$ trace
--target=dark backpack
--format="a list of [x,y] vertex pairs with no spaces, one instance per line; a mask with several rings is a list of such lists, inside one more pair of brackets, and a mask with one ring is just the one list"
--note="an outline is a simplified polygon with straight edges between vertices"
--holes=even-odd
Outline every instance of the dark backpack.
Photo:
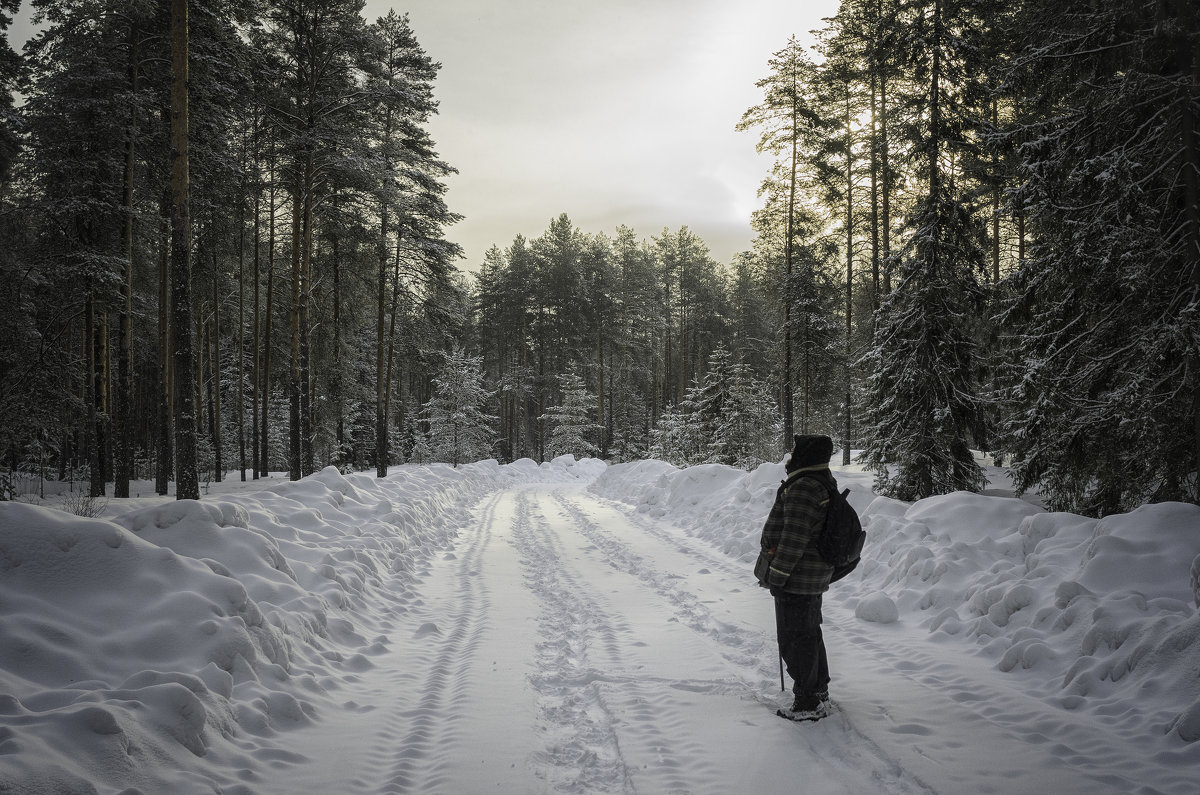
[[847,500],[848,488],[839,493],[835,488],[829,488],[829,499],[825,521],[822,530],[813,543],[819,555],[835,569],[830,582],[839,580],[855,569],[859,563],[866,536],[857,513]]

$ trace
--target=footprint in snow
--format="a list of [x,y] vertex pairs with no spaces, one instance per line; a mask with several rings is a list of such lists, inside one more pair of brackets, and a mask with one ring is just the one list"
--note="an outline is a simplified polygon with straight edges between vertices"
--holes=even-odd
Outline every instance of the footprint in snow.
[[425,637],[429,635],[442,635],[440,628],[434,623],[430,622],[426,622],[419,627],[413,635],[414,639]]

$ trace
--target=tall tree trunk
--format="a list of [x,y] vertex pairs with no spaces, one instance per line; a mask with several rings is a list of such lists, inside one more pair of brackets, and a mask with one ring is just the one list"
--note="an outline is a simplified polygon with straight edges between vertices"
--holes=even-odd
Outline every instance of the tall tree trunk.
[[[1177,0],[1178,17],[1176,48],[1182,77],[1181,104],[1181,131],[1183,156],[1184,194],[1187,225],[1185,263],[1190,272],[1191,287],[1194,295],[1200,295],[1200,119],[1195,111],[1200,98],[1200,56],[1187,32],[1195,32],[1198,22],[1195,7],[1191,0]],[[1193,348],[1188,369],[1192,376],[1192,440],[1195,471],[1200,472],[1200,384],[1195,383],[1200,369],[1200,352]],[[1200,478],[1198,478],[1192,500],[1200,505]]]
[[799,158],[799,146],[800,90],[798,73],[793,59],[792,68],[791,117],[792,121],[789,178],[789,190],[784,251],[785,255],[785,266],[783,295],[784,299],[782,393],[783,435],[782,443],[785,448],[791,448],[795,427],[794,387],[793,378],[793,332],[791,320],[794,298],[792,291],[793,286],[795,219]]
[[597,323],[596,349],[597,355],[597,379],[598,383],[597,396],[597,425],[602,426],[598,432],[600,437],[598,446],[602,457],[607,448],[607,437],[604,431],[605,397],[605,375],[603,351],[603,333],[604,323]]
[[222,405],[222,378],[220,348],[220,301],[216,254],[216,245],[213,249],[213,276],[212,280],[213,296],[213,318],[211,326],[212,347],[210,356],[212,373],[211,386],[210,411],[213,418],[212,431],[212,441],[214,452],[214,481],[219,482],[223,481],[224,469],[222,419],[221,413]]
[[345,423],[344,378],[342,370],[341,350],[342,344],[341,317],[341,295],[339,249],[339,239],[335,233],[331,240],[333,291],[333,370],[330,380],[330,389],[336,417],[336,459],[339,463],[343,461],[342,457],[345,447]]
[[[993,284],[999,285],[1000,279],[1000,256],[1001,250],[1000,241],[1001,178],[999,154],[993,149],[991,161],[992,172],[991,199],[992,210],[991,229],[992,278]],[[991,122],[993,129],[998,129],[998,100],[993,98],[991,104]]]
[[877,311],[880,305],[881,272],[879,193],[878,173],[879,167],[879,134],[877,113],[878,95],[878,76],[873,72],[870,79],[870,179],[871,201],[871,241],[872,263],[872,309]]
[[191,259],[188,151],[188,0],[171,0],[172,69],[171,112],[172,198],[172,319],[174,350],[175,387],[176,495],[177,499],[199,499],[197,463],[196,408],[194,400],[190,273]]
[[[254,198],[252,277],[253,292],[252,299],[252,322],[253,328],[251,344],[252,357],[251,364],[251,460],[252,479],[257,480],[264,469],[260,455],[259,432],[259,380],[261,353],[260,316],[261,242],[261,186],[256,183]],[[258,118],[256,109],[255,120],[255,162],[257,166]]]
[[155,492],[160,495],[167,495],[173,472],[174,447],[172,437],[172,384],[170,314],[170,267],[171,196],[169,190],[163,193],[160,211],[159,294],[158,321],[158,454]]
[[314,471],[314,448],[312,387],[310,363],[309,312],[311,297],[313,242],[313,214],[314,170],[313,157],[310,151],[305,157],[304,173],[303,222],[299,318],[300,350],[301,474],[305,477]]
[[114,497],[128,498],[131,463],[131,418],[130,403],[132,396],[132,304],[133,260],[135,146],[137,129],[138,55],[138,29],[133,23],[130,27],[130,42],[127,71],[132,97],[126,144],[126,154],[123,177],[123,269],[121,291],[122,303],[119,321],[118,379],[116,399]]
[[844,405],[843,465],[850,465],[852,433],[853,434],[852,416],[853,290],[853,233],[854,229],[853,198],[853,116],[851,104],[850,85],[846,83],[845,118],[846,220],[846,287],[845,308],[846,322],[844,378],[845,382]]
[[880,125],[880,134],[879,138],[881,179],[882,184],[881,197],[881,217],[880,228],[882,239],[883,281],[883,294],[888,295],[892,292],[891,271],[891,178],[890,149],[888,133],[887,96],[887,77],[881,74],[879,83]]
[[105,481],[103,475],[103,433],[101,429],[102,415],[99,407],[101,402],[101,391],[98,373],[99,369],[95,303],[94,294],[89,290],[85,303],[84,328],[84,339],[85,359],[87,366],[86,404],[87,408],[87,442],[89,473],[89,497],[103,497],[105,492]]
[[276,163],[272,157],[270,171],[270,179],[267,260],[268,265],[267,274],[262,351],[263,359],[261,378],[262,404],[260,443],[261,447],[260,456],[261,473],[264,478],[269,476],[270,387],[273,344],[273,335],[275,255],[277,229],[276,224]]
[[[376,360],[376,426],[375,453],[377,477],[386,477],[389,461],[388,438],[387,428],[388,420],[386,391],[389,383],[385,368],[390,372],[390,341],[388,344],[388,359],[385,365],[385,349],[384,332],[387,296],[387,279],[390,248],[388,240],[389,207],[386,197],[381,203],[377,279],[377,319],[376,327],[377,337]],[[382,137],[385,149],[392,136],[392,109],[390,103],[386,109]],[[386,173],[391,171],[391,163],[385,160],[384,167]]]
[[96,362],[96,393],[98,414],[96,431],[99,442],[99,476],[102,487],[110,481],[112,473],[110,375],[110,347],[109,343],[110,329],[107,311],[98,313],[95,342]]
[[[197,423],[197,440],[198,476],[199,478],[200,455],[199,440],[205,429],[206,406],[211,413],[211,400],[205,401],[204,391],[209,382],[205,377],[208,360],[209,341],[206,335],[207,323],[203,320],[204,310],[202,295],[198,291],[195,316],[194,374],[193,378]],[[212,418],[210,413],[207,419],[207,435],[211,447],[212,429]],[[202,261],[202,245],[198,243],[196,258]],[[211,459],[205,463],[211,464]]]
[[[247,465],[245,423],[245,344],[244,335],[245,293],[245,233],[246,229],[244,205],[240,205],[239,214],[238,243],[238,310],[237,331],[235,336],[238,355],[237,363],[236,422],[238,437],[240,481],[247,481],[246,471]],[[242,195],[244,199],[248,187],[243,179]],[[243,138],[243,162],[246,166],[245,143]]]
[[[383,447],[385,455],[389,455],[388,431],[393,379],[393,367],[400,288],[400,241],[397,240],[392,282],[391,313],[384,369],[385,374],[383,399],[384,419],[382,430],[384,436]],[[384,474],[386,475],[386,457]]]
[[300,312],[302,269],[301,254],[303,213],[300,184],[302,169],[299,162],[292,190],[291,306],[290,321],[289,415],[289,478],[294,481],[301,479],[301,416],[300,347]]
[[387,233],[388,212],[386,202],[381,209],[381,238],[377,272],[377,307],[376,328],[377,336],[376,359],[376,434],[375,445],[376,475],[380,478],[386,477],[389,462],[387,424],[388,417],[387,410],[386,390],[389,382],[387,371],[390,358],[385,355],[389,349],[389,343],[385,338],[385,322],[387,299],[388,254]]

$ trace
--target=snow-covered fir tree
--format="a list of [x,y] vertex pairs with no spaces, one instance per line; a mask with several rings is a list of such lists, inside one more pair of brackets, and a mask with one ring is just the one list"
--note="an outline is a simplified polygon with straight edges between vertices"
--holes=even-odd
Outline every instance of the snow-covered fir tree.
[[1053,509],[1098,515],[1130,510],[1147,501],[1200,501],[1200,186],[1200,101],[1197,34],[1200,15],[1194,2],[1160,3],[1098,0],[1067,14],[1052,0],[1026,3],[1026,49],[1015,62],[1014,83],[1030,89],[1023,95],[1025,115],[1014,122],[1010,137],[1021,148],[1023,184],[1018,196],[1030,218],[1031,248],[1011,284],[1011,306],[1005,317],[1013,346],[1006,397],[1010,407],[1005,429],[1018,489],[1036,489]]
[[986,0],[931,0],[912,4],[913,35],[907,55],[921,79],[907,101],[922,120],[908,130],[912,166],[921,194],[908,217],[906,238],[899,257],[899,284],[881,304],[871,349],[864,359],[867,373],[863,462],[876,474],[876,491],[904,501],[958,490],[980,491],[986,481],[970,447],[986,436],[989,408],[976,384],[980,360],[974,336],[987,297],[979,281],[987,262],[983,246],[985,235],[964,170],[975,155],[974,137],[981,124],[977,99],[982,90],[981,38],[990,12]]
[[460,348],[456,348],[446,356],[441,372],[434,378],[435,394],[423,407],[423,415],[428,424],[428,442],[434,460],[456,465],[489,457],[494,439],[495,417],[486,413],[484,407],[492,396],[484,387],[481,358],[466,355]]
[[748,366],[738,360],[723,346],[719,346],[709,358],[707,371],[703,379],[689,388],[685,399],[665,412],[652,432],[651,456],[681,466],[707,463],[718,463],[750,469],[767,460],[774,460],[779,452],[778,443],[781,427],[777,404],[768,396],[770,392],[766,385],[754,378]]
[[690,396],[695,409],[689,420],[695,426],[702,441],[703,463],[718,463],[749,469],[767,460],[772,460],[779,455],[778,440],[781,433],[778,410],[766,385],[754,379],[747,365],[735,359],[724,346],[719,346],[709,358],[707,374]]
[[983,303],[984,294],[974,275],[984,262],[978,227],[968,209],[945,192],[925,202],[916,219],[913,235],[903,255],[900,284],[882,306],[874,346],[865,359],[868,372],[864,464],[876,474],[875,490],[898,499],[910,501],[958,490],[978,491],[984,487],[984,476],[971,451],[971,441],[983,437],[988,410],[975,385],[976,346],[970,332],[970,322]]
[[689,398],[666,408],[651,431],[649,452],[651,457],[668,462],[680,467],[685,467],[700,462],[703,443],[698,425],[689,420],[694,411],[694,405]]
[[547,452],[549,459],[568,453],[577,457],[596,456],[600,450],[591,440],[603,429],[591,419],[591,408],[596,402],[595,395],[588,391],[582,379],[575,371],[557,376],[563,396],[561,405],[547,409],[540,419],[552,425]]

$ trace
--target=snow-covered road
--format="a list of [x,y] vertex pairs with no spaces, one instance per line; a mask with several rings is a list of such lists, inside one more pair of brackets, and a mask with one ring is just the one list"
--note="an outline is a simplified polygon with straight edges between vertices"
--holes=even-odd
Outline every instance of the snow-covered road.
[[299,482],[240,487],[197,504],[155,499],[120,506],[112,520],[84,520],[42,506],[0,505],[0,790],[33,793],[153,792],[294,795],[405,793],[1012,793],[1192,793],[1200,743],[1194,742],[1195,645],[1200,623],[1182,588],[1198,524],[1195,506],[1168,505],[1103,521],[1041,512],[1012,498],[957,493],[911,505],[874,497],[854,469],[837,472],[865,517],[872,545],[861,569],[829,591],[824,612],[836,711],[816,724],[792,724],[773,714],[791,695],[780,691],[772,600],[752,579],[753,546],[781,467],[764,466],[752,474],[714,466],[679,470],[656,461],[609,467],[574,463],[404,467],[383,480],[328,470]]
[[[772,713],[788,696],[779,691],[770,596],[756,587],[745,567],[674,528],[570,484],[541,484],[508,489],[483,501],[453,547],[414,580],[407,574],[385,630],[387,650],[339,694],[347,708],[289,736],[289,746],[308,763],[281,766],[273,785],[280,792],[580,792],[705,793],[802,791],[813,793],[1128,791],[1136,788],[1120,775],[1126,755],[1107,741],[1099,759],[1095,734],[1047,713],[1041,737],[1028,737],[1030,711],[1045,708],[981,666],[896,627],[865,624],[832,603],[825,612],[838,711],[820,724],[787,724]],[[1071,732],[1083,732],[1075,749]]]
[[791,725],[773,716],[778,691],[770,597],[749,583],[742,566],[618,505],[569,484],[521,486],[486,498],[452,548],[413,581],[408,574],[386,628],[387,650],[371,659],[372,665],[340,688],[345,709],[287,736],[297,762],[279,765],[271,785],[278,792],[526,793],[543,791],[672,793],[783,792],[803,781],[807,792],[924,792],[926,788],[854,729],[845,715],[837,714],[818,726]]

